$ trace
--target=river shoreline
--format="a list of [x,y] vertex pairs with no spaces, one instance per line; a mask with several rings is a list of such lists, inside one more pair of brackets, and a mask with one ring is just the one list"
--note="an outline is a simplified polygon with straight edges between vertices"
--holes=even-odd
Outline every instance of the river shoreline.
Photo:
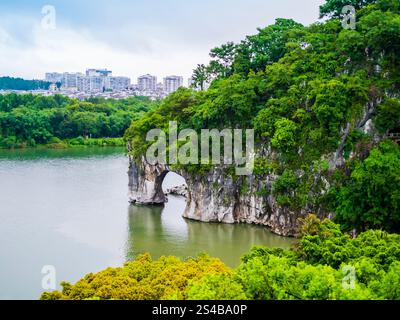
[[30,146],[26,142],[16,143],[13,147],[8,147],[0,146],[0,150],[15,150],[38,149],[64,149],[84,147],[124,147],[127,145],[122,137],[120,138],[77,138],[64,140],[60,140],[56,142],[47,144],[38,144],[34,146]]

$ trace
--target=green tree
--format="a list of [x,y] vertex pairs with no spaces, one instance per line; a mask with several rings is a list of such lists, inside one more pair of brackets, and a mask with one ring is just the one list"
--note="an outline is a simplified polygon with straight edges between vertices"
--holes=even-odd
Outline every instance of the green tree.
[[337,221],[343,224],[344,228],[350,228],[354,227],[360,230],[372,228],[382,228],[389,231],[400,231],[400,168],[398,164],[400,163],[400,150],[399,146],[389,141],[380,144],[379,147],[373,150],[368,158],[363,161],[356,164],[349,181],[339,192],[337,201],[338,205],[337,210]]
[[320,6],[320,12],[321,18],[326,16],[333,17],[341,17],[342,15],[342,9],[347,5],[352,5],[357,10],[362,8],[369,4],[372,4],[377,2],[379,0],[326,0],[326,3]]
[[204,90],[205,86],[210,80],[209,70],[207,68],[204,64],[199,64],[193,72],[192,79],[192,86],[195,88],[200,88],[200,90]]
[[298,126],[292,121],[283,117],[282,119],[277,120],[275,124],[276,130],[271,142],[272,146],[280,151],[285,152],[290,152],[296,145],[296,134],[298,130]]

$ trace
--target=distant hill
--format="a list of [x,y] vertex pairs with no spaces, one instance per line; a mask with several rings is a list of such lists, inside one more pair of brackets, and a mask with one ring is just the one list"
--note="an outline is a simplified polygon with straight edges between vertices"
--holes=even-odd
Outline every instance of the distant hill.
[[43,89],[47,90],[49,87],[51,83],[46,81],[40,80],[25,80],[21,78],[4,77],[0,77],[0,90],[34,90]]

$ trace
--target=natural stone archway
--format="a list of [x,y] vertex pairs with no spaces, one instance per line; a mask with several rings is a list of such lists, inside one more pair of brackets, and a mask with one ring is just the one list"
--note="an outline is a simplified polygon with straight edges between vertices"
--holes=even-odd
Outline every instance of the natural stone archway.
[[[287,236],[296,235],[298,218],[308,214],[305,212],[294,212],[277,204],[275,198],[270,194],[266,196],[258,195],[263,188],[271,189],[273,180],[269,178],[265,181],[255,181],[251,177],[247,177],[242,182],[236,181],[225,173],[223,169],[217,168],[206,174],[199,175],[181,171],[173,171],[166,165],[150,165],[143,156],[139,164],[131,158],[129,172],[130,201],[134,204],[147,205],[160,205],[166,202],[167,198],[162,187],[164,179],[169,172],[174,172],[181,176],[185,179],[187,186],[186,208],[183,214],[183,218],[205,222],[257,224],[267,226],[276,234]],[[248,191],[244,194],[241,187],[244,182],[248,185]]]
[[180,196],[186,198],[188,197],[188,193],[186,181],[182,176],[173,171],[169,171],[167,175],[165,177],[162,186],[163,190],[166,195],[171,195]]
[[[303,218],[311,213],[315,213],[321,218],[331,217],[331,212],[312,203],[308,203],[302,208],[292,208],[279,202],[273,191],[273,186],[278,176],[273,172],[257,177],[251,176],[231,177],[222,166],[216,166],[206,173],[192,173],[183,169],[175,171],[164,165],[149,165],[143,156],[141,159],[131,159],[129,173],[130,198],[132,203],[143,204],[162,204],[168,201],[162,189],[162,184],[165,177],[170,171],[174,171],[185,179],[187,186],[187,204],[183,217],[204,222],[241,223],[257,224],[269,227],[274,233],[285,236],[295,236],[298,230],[299,218]],[[348,122],[343,128],[340,134],[340,143],[335,151],[320,158],[329,164],[329,171],[332,172],[345,164],[344,150],[353,126]],[[355,127],[372,136],[377,143],[383,138],[375,129],[371,120],[376,108],[376,102],[367,103]],[[330,188],[329,181],[317,171],[314,175],[314,184],[310,188],[308,196],[311,198],[320,196],[326,193]],[[257,153],[264,158],[275,158],[274,151],[268,146],[260,147]],[[388,133],[390,138],[397,139],[400,129],[395,132]],[[129,144],[127,150],[132,150]]]

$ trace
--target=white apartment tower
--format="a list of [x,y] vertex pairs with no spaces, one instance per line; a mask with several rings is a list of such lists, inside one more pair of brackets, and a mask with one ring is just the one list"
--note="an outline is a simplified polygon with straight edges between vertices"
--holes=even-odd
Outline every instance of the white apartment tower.
[[112,71],[105,69],[87,69],[86,72],[86,76],[93,77],[93,76],[108,77],[112,76]]
[[77,79],[79,74],[77,73],[67,73],[67,72],[63,74],[63,76],[62,85],[67,88],[76,89],[77,87]]
[[179,87],[183,86],[183,77],[179,76],[168,76],[164,78],[164,91],[169,94],[170,93],[175,92]]
[[50,73],[46,73],[45,76],[45,81],[52,82],[50,83],[55,83],[60,82],[60,84],[63,80],[63,74],[61,73],[54,72]]
[[77,90],[83,92],[89,92],[90,90],[90,78],[84,75],[78,75],[77,78]]
[[139,90],[142,91],[156,91],[157,85],[157,77],[149,74],[148,74],[138,77],[138,82]]
[[107,87],[114,91],[120,91],[125,90],[130,86],[131,82],[130,78],[126,77],[108,77],[109,81],[109,86]]

